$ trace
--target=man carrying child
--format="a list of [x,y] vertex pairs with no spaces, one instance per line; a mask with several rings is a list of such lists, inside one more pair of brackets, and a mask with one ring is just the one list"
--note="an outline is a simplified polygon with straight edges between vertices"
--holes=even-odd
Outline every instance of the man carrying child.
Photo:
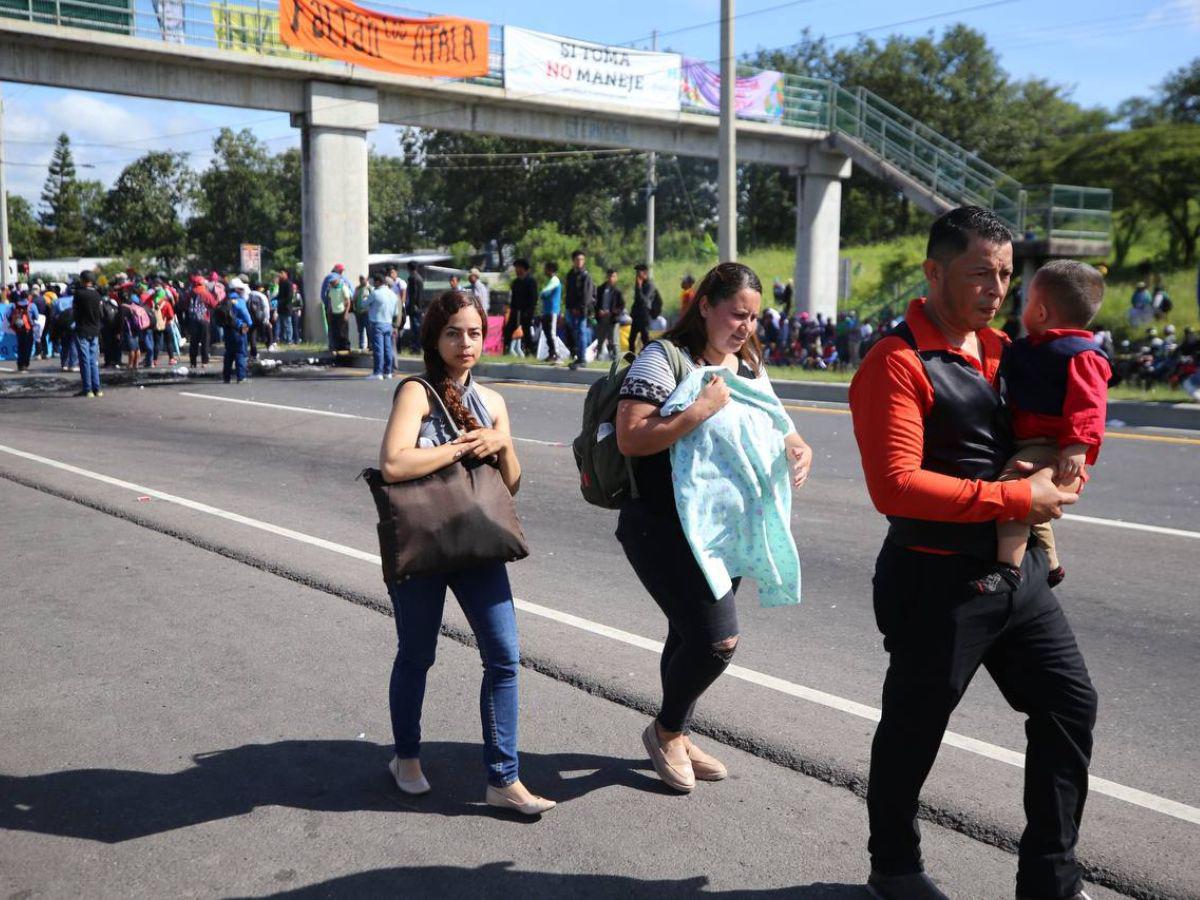
[[[868,798],[872,892],[885,900],[943,900],[946,896],[924,872],[917,818],[919,793],[935,761],[948,720],[980,665],[986,668],[1008,702],[1028,718],[1024,801],[1028,822],[1019,846],[1016,888],[1018,900],[1084,899],[1075,851],[1086,795],[1097,698],[1071,628],[1047,580],[1050,567],[1044,547],[1035,544],[1021,562],[1019,585],[980,595],[971,584],[997,567],[997,523],[1016,520],[1032,526],[1059,517],[1077,495],[1054,484],[1054,471],[1043,468],[1019,480],[996,481],[1016,448],[999,368],[1008,338],[988,327],[1005,299],[1013,269],[1012,235],[1001,220],[988,210],[967,206],[947,213],[932,225],[924,268],[930,295],[912,302],[902,323],[870,349],[851,386],[850,403],[868,491],[877,509],[889,518],[889,530],[875,566],[873,604],[889,663],[883,688],[881,717],[872,746]],[[1001,886],[980,884],[978,896],[1000,896]]]

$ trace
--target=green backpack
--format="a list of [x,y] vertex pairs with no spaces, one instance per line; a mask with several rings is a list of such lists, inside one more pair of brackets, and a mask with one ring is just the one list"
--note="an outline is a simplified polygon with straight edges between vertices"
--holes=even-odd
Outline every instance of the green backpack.
[[[636,354],[627,352],[613,362],[608,375],[597,380],[588,390],[583,407],[582,431],[574,440],[572,446],[580,478],[580,490],[586,502],[607,509],[619,509],[626,499],[637,499],[632,460],[621,453],[617,445],[615,421],[621,387]],[[657,341],[665,350],[677,383],[682,381],[689,369],[679,348],[670,340]]]

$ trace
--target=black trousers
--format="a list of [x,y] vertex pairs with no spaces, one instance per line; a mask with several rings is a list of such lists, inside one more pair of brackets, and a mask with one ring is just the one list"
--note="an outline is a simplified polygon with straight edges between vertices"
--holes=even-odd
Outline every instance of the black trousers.
[[536,352],[536,344],[533,337],[533,324],[534,318],[533,309],[512,311],[505,324],[503,332],[503,352],[507,354],[515,332],[519,326],[522,331],[522,348],[527,356],[534,356]]
[[920,836],[917,821],[918,797],[935,759],[950,716],[980,665],[987,670],[1010,705],[1025,715],[1027,742],[1024,799],[1027,826],[1020,840],[1017,893],[1034,898],[1062,898],[1075,894],[1083,884],[1074,856],[1087,789],[1097,697],[1070,625],[1046,581],[1048,563],[1041,547],[1027,553],[1023,566],[1024,584],[1019,592],[988,596],[973,595],[967,583],[981,573],[985,564],[963,556],[938,556],[908,550],[886,542],[877,560],[874,582],[874,611],[890,660],[883,689],[882,714],[872,748],[868,803],[872,868],[889,875],[921,871]]
[[189,350],[190,366],[196,366],[198,356],[203,364],[207,365],[210,361],[209,350],[210,322],[192,319],[189,323]]
[[618,343],[614,335],[615,323],[612,312],[607,315],[598,316],[595,334],[597,345],[596,358],[601,359],[606,353],[615,359],[618,354]]
[[738,635],[735,595],[741,579],[734,579],[732,590],[721,598],[715,598],[676,517],[658,513],[641,501],[631,500],[621,510],[616,534],[638,578],[668,619],[668,632],[660,662],[662,705],[657,719],[665,731],[687,732],[698,700],[728,666],[734,651],[717,645]]
[[633,318],[629,339],[629,350],[635,352],[641,352],[635,348],[636,341],[640,338],[641,342],[641,349],[645,349],[651,339],[648,328],[649,320],[641,318]]

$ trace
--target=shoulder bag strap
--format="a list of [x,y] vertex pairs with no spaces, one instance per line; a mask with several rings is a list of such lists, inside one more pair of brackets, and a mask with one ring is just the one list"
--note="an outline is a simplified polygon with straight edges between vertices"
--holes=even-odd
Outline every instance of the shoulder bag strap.
[[420,376],[409,376],[401,381],[397,386],[393,399],[394,403],[404,385],[410,382],[416,382],[423,386],[432,402],[440,409],[449,427],[454,434],[456,438],[462,435],[462,431],[452,417],[439,394],[429,382]]

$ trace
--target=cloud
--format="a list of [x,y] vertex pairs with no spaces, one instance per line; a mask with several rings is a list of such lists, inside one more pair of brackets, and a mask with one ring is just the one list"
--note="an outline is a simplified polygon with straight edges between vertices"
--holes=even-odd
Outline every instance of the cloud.
[[1192,30],[1200,31],[1200,0],[1164,0],[1164,2],[1149,12],[1146,17],[1146,22],[1152,24],[1162,24],[1183,25]]

